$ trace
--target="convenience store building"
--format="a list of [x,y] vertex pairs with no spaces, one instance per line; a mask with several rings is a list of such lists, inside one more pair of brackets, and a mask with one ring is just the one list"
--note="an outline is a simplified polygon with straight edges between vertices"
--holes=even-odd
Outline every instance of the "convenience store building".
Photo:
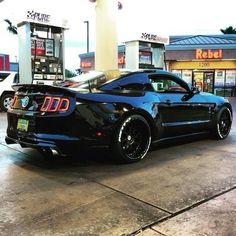
[[[187,82],[198,87],[200,91],[208,92],[225,97],[236,96],[236,34],[230,34],[226,35],[222,34],[223,35],[193,35],[169,36],[169,44],[165,46],[165,61],[166,69],[178,75]],[[83,72],[94,70],[94,52],[80,54],[80,65]],[[153,54],[147,55],[142,55],[143,51],[139,51],[139,59],[143,66],[143,68],[155,68]],[[125,59],[125,45],[120,45],[118,48],[118,68],[126,68]],[[148,60],[143,61],[143,58],[148,58]]]
[[194,36],[174,36],[170,37],[170,44],[166,46],[166,57],[167,69],[179,75],[182,79],[191,84],[195,84],[201,91],[213,93],[222,96],[236,96],[236,35],[198,35]]

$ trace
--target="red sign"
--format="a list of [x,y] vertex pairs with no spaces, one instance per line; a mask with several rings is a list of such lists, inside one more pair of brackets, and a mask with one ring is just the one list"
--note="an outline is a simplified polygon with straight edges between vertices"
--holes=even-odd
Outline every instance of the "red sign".
[[31,54],[33,55],[44,56],[45,54],[45,40],[43,39],[31,39]]
[[195,58],[198,59],[222,59],[223,57],[222,49],[213,50],[211,49],[204,50],[202,49],[196,49],[196,51]]
[[[81,59],[80,66],[82,68],[92,68],[94,64],[93,58],[87,58],[85,59]],[[118,65],[124,65],[125,63],[125,57],[123,53],[121,54],[119,54],[118,57]]]
[[9,71],[10,69],[9,55],[2,54],[1,56],[0,54],[0,70]]
[[123,54],[122,55],[118,55],[118,64],[121,65],[125,64],[125,58]]
[[91,68],[92,67],[92,63],[88,61],[81,61],[81,63],[80,67],[83,68]]

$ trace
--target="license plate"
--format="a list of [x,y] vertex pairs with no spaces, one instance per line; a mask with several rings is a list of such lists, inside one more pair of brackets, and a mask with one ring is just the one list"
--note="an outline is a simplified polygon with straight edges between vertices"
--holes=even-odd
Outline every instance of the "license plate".
[[18,119],[17,125],[17,129],[23,131],[28,131],[28,127],[29,121],[24,119]]

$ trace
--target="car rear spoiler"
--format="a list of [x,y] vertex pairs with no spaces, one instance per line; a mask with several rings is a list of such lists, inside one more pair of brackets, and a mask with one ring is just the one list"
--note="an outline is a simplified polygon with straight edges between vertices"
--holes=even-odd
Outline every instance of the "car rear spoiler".
[[66,88],[59,87],[50,85],[28,84],[15,84],[17,85],[13,85],[12,87],[14,91],[23,92],[28,91],[26,90],[31,90],[33,92],[39,92],[44,93],[48,92],[59,93],[74,95],[76,94],[76,92],[68,89]]

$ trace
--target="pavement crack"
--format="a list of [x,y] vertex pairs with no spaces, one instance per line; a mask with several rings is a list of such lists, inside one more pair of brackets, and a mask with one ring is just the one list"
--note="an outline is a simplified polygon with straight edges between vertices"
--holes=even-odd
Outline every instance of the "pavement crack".
[[[202,200],[193,204],[192,205],[178,211],[173,213],[168,213],[171,214],[167,216],[160,219],[155,222],[152,222],[152,223],[145,226],[135,231],[128,235],[130,236],[134,236],[143,231],[149,228],[153,229],[152,226],[153,226],[160,223],[164,222],[177,216],[181,214],[199,206],[211,200],[223,195],[236,189],[236,186],[235,186],[214,195],[208,198]],[[155,208],[162,209],[158,207],[157,207]],[[165,212],[167,212],[166,210]]]
[[151,227],[150,228],[150,229],[159,234],[162,236],[169,236],[167,235],[162,233],[155,229]]
[[97,184],[104,187],[119,193],[135,200],[143,203],[155,208],[168,214],[169,215],[173,214],[165,209],[159,207],[143,200],[137,198],[129,194],[123,192],[119,190],[109,186],[105,184],[99,182],[93,179],[91,179],[89,178],[88,180]]

